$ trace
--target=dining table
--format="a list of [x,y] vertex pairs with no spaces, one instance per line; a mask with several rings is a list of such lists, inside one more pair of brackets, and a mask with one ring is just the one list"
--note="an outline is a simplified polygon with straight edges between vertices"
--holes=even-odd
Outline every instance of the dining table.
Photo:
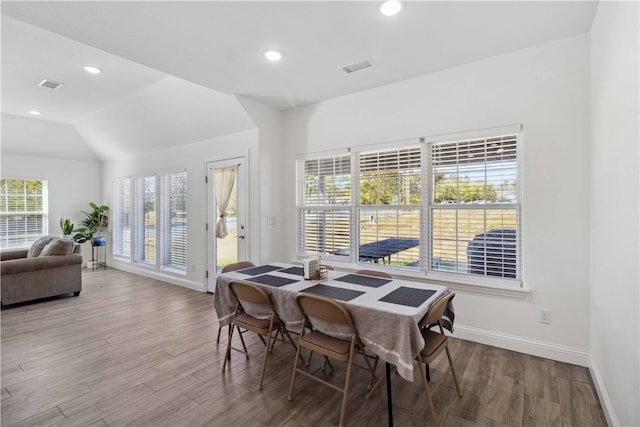
[[[234,315],[236,301],[229,287],[231,281],[240,280],[257,284],[270,295],[274,308],[289,330],[299,331],[303,322],[303,315],[296,302],[296,296],[302,292],[309,292],[332,298],[342,303],[350,313],[361,339],[369,352],[380,357],[384,361],[395,366],[399,375],[406,380],[413,381],[414,369],[414,360],[425,344],[418,325],[420,321],[427,313],[432,303],[450,291],[445,286],[400,278],[382,278],[329,269],[327,278],[323,280],[304,280],[303,267],[291,263],[273,262],[266,264],[218,275],[214,297],[214,304],[221,327],[229,325]],[[445,323],[453,324],[453,311],[451,306]],[[270,313],[264,313],[266,318]]]

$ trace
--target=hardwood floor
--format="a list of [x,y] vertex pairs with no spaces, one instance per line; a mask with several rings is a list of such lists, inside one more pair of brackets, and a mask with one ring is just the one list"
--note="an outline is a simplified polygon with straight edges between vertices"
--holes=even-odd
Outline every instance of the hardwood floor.
[[[338,423],[341,398],[338,392],[298,375],[294,400],[289,403],[287,396],[294,356],[293,348],[279,340],[268,363],[263,392],[258,391],[262,342],[247,333],[246,341],[253,356],[250,360],[235,352],[225,374],[221,370],[226,342],[216,345],[217,323],[212,296],[154,280],[110,269],[105,271],[84,272],[84,290],[79,297],[66,297],[8,308],[2,311],[1,421],[3,426],[241,426],[330,426]],[[459,399],[444,356],[431,366],[431,387],[439,420],[443,426],[600,426],[606,425],[587,369],[453,338],[450,345],[464,396]],[[386,394],[383,383],[369,400],[365,400],[367,372],[354,368],[346,419],[346,424],[357,426],[387,426]],[[419,378],[410,383],[393,373],[394,422],[396,426],[421,426],[432,425]],[[334,362],[334,370],[322,374],[332,381],[343,381],[344,367]],[[314,358],[309,369],[320,372],[321,358]],[[383,364],[376,372],[384,376]]]

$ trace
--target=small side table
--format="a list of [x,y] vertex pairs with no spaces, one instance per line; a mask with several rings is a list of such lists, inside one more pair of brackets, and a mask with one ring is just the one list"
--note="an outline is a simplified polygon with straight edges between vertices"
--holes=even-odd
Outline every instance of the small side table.
[[106,241],[102,240],[101,242],[97,242],[91,241],[92,251],[92,260],[91,258],[92,272],[103,267],[106,271],[107,266],[106,261]]

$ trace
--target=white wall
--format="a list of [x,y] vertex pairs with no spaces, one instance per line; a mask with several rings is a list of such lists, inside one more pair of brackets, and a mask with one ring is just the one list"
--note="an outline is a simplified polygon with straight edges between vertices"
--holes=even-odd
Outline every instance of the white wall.
[[[186,169],[188,180],[188,238],[189,246],[187,275],[183,276],[157,272],[138,265],[120,261],[109,256],[108,264],[117,268],[161,279],[202,291],[205,279],[207,247],[205,228],[207,217],[207,201],[205,181],[205,163],[213,161],[248,155],[250,172],[259,169],[258,130],[250,130],[169,149],[152,152],[145,155],[104,163],[103,188],[105,199],[111,203],[114,179],[127,176],[138,177],[177,171]],[[258,212],[260,190],[258,177],[251,175],[249,184],[250,206],[249,227],[251,234],[249,251],[251,260],[259,260],[261,239]]]
[[252,179],[257,180],[256,184],[259,189],[259,205],[252,209],[252,213],[259,222],[260,230],[260,244],[259,263],[267,263],[273,261],[283,260],[284,242],[282,238],[282,233],[285,228],[283,224],[284,208],[282,200],[283,196],[283,171],[281,159],[283,150],[283,115],[281,111],[244,97],[238,97],[241,104],[259,128],[259,170],[252,169]]
[[640,426],[640,319],[639,226],[640,220],[639,197],[639,73],[639,8],[637,2],[600,2],[591,30],[591,276],[591,368],[604,407],[611,425]]
[[[43,178],[48,180],[49,219],[49,234],[57,236],[62,234],[59,223],[60,218],[70,218],[77,228],[81,226],[81,221],[85,218],[81,211],[90,211],[89,202],[101,203],[102,199],[102,166],[100,162],[94,161],[79,161],[15,155],[2,153],[1,160],[1,177]],[[90,257],[90,246],[83,247],[83,254]]]
[[[532,291],[523,298],[501,297],[460,290],[456,298],[457,336],[481,342],[584,365],[588,363],[589,336],[589,119],[589,37],[585,34],[523,50],[285,112],[285,185],[286,259],[295,257],[294,154],[312,152],[520,123],[524,125],[522,184],[524,188],[523,215],[523,283]],[[551,309],[551,325],[538,323],[539,308]]]

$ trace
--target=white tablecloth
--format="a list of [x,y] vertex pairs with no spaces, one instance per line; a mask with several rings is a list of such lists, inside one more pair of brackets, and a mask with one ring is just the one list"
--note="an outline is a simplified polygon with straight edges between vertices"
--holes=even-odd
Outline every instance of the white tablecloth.
[[[378,288],[347,283],[335,280],[351,273],[329,271],[329,279],[321,281],[305,280],[301,276],[276,270],[264,274],[296,280],[295,282],[280,287],[258,284],[270,295],[275,308],[280,316],[290,330],[298,332],[302,324],[303,316],[295,301],[297,294],[315,285],[320,284],[359,291],[364,293],[349,301],[341,301],[350,312],[358,332],[368,351],[377,355],[382,359],[396,366],[400,375],[407,380],[412,381],[414,360],[424,345],[417,323],[426,315],[432,303],[449,291],[443,286],[399,279],[394,279]],[[231,322],[235,305],[235,300],[229,288],[229,283],[233,280],[241,280],[251,282],[252,275],[243,274],[242,270],[219,275],[215,292],[214,303],[221,326],[227,325]],[[418,307],[414,307],[380,301],[380,299],[401,287],[436,291]],[[280,263],[269,263],[284,269],[295,266],[291,264]]]

